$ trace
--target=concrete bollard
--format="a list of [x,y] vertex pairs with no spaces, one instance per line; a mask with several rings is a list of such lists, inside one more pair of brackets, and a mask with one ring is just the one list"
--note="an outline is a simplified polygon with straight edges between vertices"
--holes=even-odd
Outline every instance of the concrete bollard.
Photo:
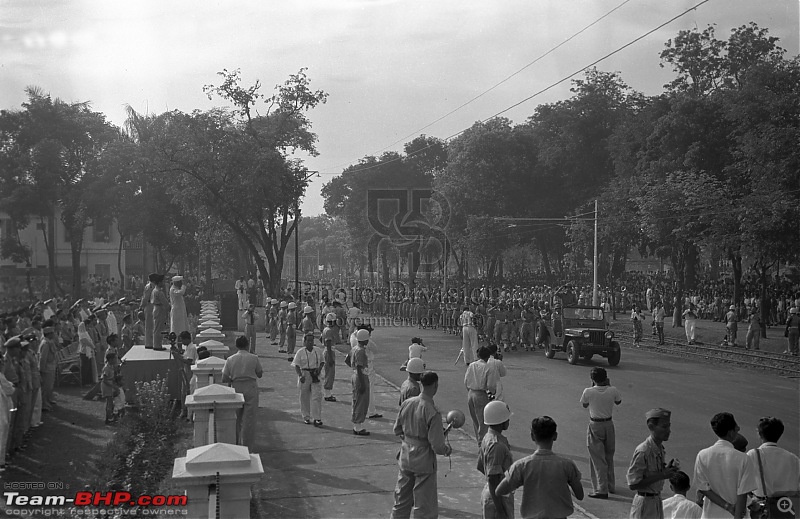
[[219,341],[213,339],[209,339],[199,344],[199,346],[205,346],[211,354],[212,356],[217,357],[224,360],[229,356],[230,352],[229,348]]
[[210,339],[216,339],[223,338],[226,336],[222,332],[216,329],[212,328],[208,328],[201,331],[196,335],[197,338],[205,340]]
[[244,407],[244,397],[232,388],[217,384],[212,384],[196,389],[193,394],[186,397],[185,403],[187,408],[194,413],[194,448],[214,443],[223,443],[236,444],[236,411]]
[[221,384],[222,378],[222,373],[225,363],[224,359],[217,356],[213,356],[208,358],[197,361],[195,365],[191,366],[191,370],[196,378],[197,383],[195,391],[200,388],[205,387],[211,384]]
[[260,457],[255,454],[250,454],[247,447],[220,443],[189,449],[185,458],[175,458],[172,477],[175,482],[184,488],[188,500],[186,516],[196,518],[239,518],[250,517],[251,485],[260,479],[264,472]]

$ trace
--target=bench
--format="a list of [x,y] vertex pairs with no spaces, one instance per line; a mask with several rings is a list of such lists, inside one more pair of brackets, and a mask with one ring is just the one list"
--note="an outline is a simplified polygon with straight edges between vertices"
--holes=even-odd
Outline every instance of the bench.
[[76,342],[57,351],[56,385],[61,385],[62,380],[72,378],[80,387],[81,383],[81,375],[80,368],[81,362],[80,355],[78,351],[79,344]]

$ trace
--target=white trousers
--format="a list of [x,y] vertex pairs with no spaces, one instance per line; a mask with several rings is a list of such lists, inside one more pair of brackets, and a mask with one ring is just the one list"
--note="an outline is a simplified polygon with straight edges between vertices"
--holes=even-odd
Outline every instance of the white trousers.
[[298,378],[298,385],[300,396],[300,400],[301,412],[303,419],[321,420],[322,400],[322,382],[312,383],[311,378],[308,372],[304,372],[304,376],[305,382],[301,382]]

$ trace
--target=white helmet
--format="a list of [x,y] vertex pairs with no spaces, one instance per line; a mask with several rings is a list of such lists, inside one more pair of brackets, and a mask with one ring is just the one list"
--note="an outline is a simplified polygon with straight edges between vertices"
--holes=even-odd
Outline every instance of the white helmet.
[[796,307],[792,307],[790,310],[790,314],[797,314],[798,312],[798,308]]
[[487,425],[499,425],[510,419],[512,412],[507,404],[498,400],[494,400],[486,405],[484,409],[484,423]]
[[309,306],[306,306],[304,309],[304,314],[309,314],[314,312],[313,308]]
[[326,321],[330,322],[333,321],[335,322],[337,319],[336,314],[331,312],[326,315]]
[[280,302],[276,299],[272,299],[271,302],[272,305],[276,305]]
[[360,342],[364,341],[368,341],[370,339],[370,335],[369,331],[365,329],[361,329],[356,332],[356,340]]
[[424,372],[425,365],[421,358],[415,358],[417,357],[409,359],[406,368],[406,372],[411,373],[420,374]]
[[295,302],[290,302],[288,305],[288,309],[290,310],[298,308]]

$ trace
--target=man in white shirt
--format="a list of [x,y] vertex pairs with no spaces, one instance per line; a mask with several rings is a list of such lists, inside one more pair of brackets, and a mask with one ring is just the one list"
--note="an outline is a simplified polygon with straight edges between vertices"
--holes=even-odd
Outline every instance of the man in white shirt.
[[687,474],[679,470],[669,478],[670,486],[675,495],[670,498],[664,499],[662,503],[664,519],[700,519],[702,514],[702,508],[687,498],[686,495],[690,488],[690,480]]
[[590,373],[592,387],[586,388],[581,397],[580,402],[584,408],[588,408],[590,420],[587,433],[587,445],[590,456],[591,479],[593,492],[587,495],[591,498],[600,499],[607,499],[609,493],[615,493],[614,457],[615,447],[615,430],[612,420],[613,407],[621,403],[621,396],[617,388],[611,386],[605,369],[601,367],[594,367]]
[[747,455],[735,449],[732,442],[738,437],[739,428],[732,413],[723,412],[715,415],[711,420],[712,431],[720,438],[714,445],[700,451],[696,456],[694,481],[699,494],[704,496],[702,517],[710,519],[732,515],[736,519],[745,517],[747,494],[756,490],[756,473],[753,465]]
[[488,429],[483,420],[483,410],[490,400],[489,393],[496,394],[497,387],[497,372],[488,363],[491,353],[487,347],[483,346],[477,350],[478,361],[471,363],[467,368],[464,381],[468,394],[468,405],[478,443],[480,444]]
[[[755,494],[760,497],[788,495],[800,493],[800,458],[792,453],[776,445],[784,431],[784,424],[780,419],[772,417],[764,417],[759,420],[758,427],[758,434],[763,443],[756,449],[751,450],[746,454],[755,468],[757,487]],[[762,488],[761,477],[763,467],[763,478],[766,488]],[[761,459],[759,464],[759,453]]]
[[322,401],[322,384],[319,377],[324,364],[324,353],[321,348],[314,346],[314,331],[305,333],[304,340],[304,347],[296,352],[292,364],[297,374],[302,417],[306,424],[311,424],[313,418],[313,424],[318,427],[324,425],[321,419]]

